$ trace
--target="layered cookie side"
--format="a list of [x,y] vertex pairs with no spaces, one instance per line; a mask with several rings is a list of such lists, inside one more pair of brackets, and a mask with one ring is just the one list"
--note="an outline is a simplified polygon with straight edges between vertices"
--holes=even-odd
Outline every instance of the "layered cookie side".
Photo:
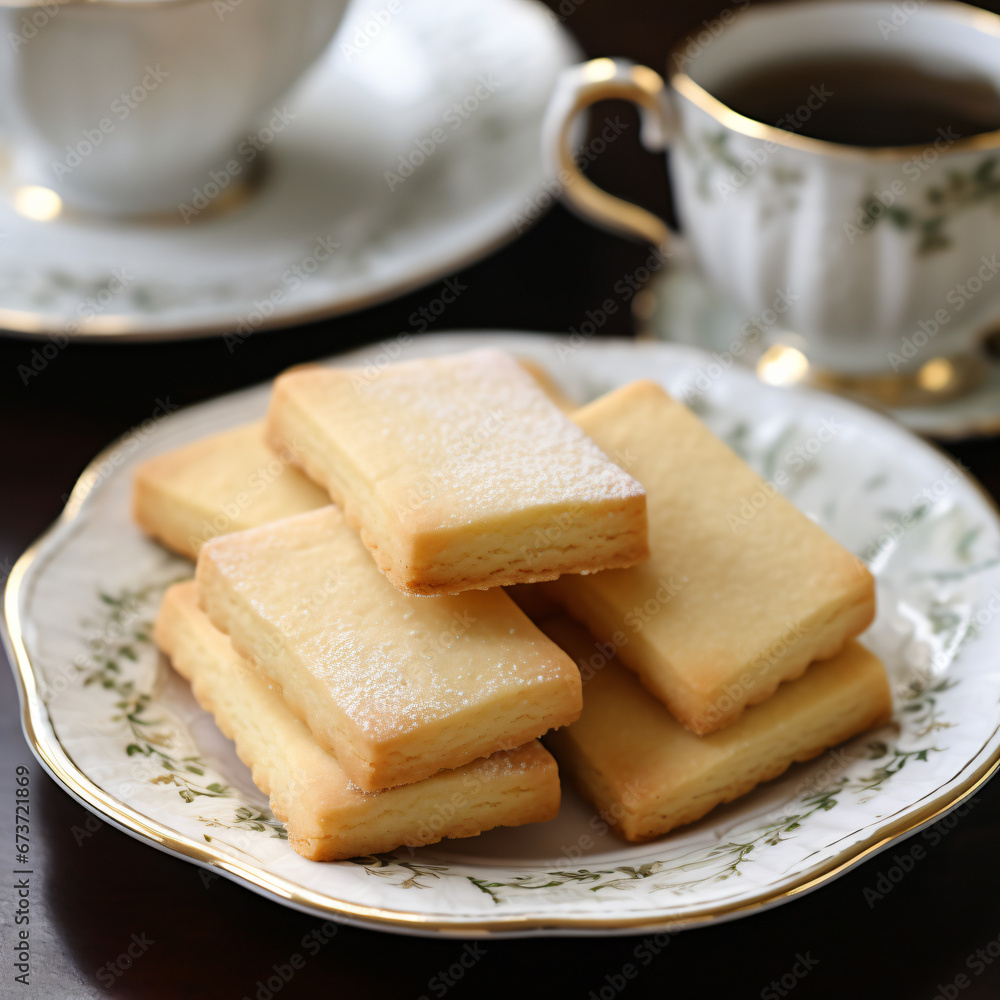
[[544,585],[547,592],[603,642],[615,645],[622,660],[686,727],[707,734],[732,723],[745,708],[771,696],[781,682],[798,677],[812,661],[830,657],[869,625],[874,615],[874,581],[864,565],[757,475],[690,412],[655,383],[643,381],[616,390],[575,413],[573,418],[610,454],[617,454],[647,489],[651,558],[635,567],[586,576],[566,576]]
[[148,460],[136,468],[133,481],[132,517],[144,531],[174,551],[193,560],[204,543],[214,537],[243,530],[329,504],[328,494],[267,445],[262,421],[211,435]]
[[645,497],[642,487],[614,463],[543,392],[533,378],[509,356],[489,348],[460,355],[402,363],[368,375],[347,369],[301,369],[277,379],[268,416],[268,439],[279,448],[295,443],[295,457],[309,477],[324,485],[358,531],[377,564],[398,589],[409,594],[450,594],[635,564],[647,555]]
[[255,784],[270,797],[272,811],[286,826],[290,843],[298,853],[312,860],[333,860],[434,843],[443,838],[472,836],[497,826],[513,826],[552,819],[559,809],[560,789],[554,759],[536,742],[478,760],[457,769],[440,772],[423,781],[378,793],[366,793],[353,786],[332,755],[324,751],[283,702],[279,694],[253,672],[198,607],[193,582],[172,586],[165,596],[155,628],[156,641],[180,674],[189,680],[198,703],[213,714],[221,731],[235,742],[238,756],[251,768]]
[[581,701],[579,672],[573,662],[532,624],[501,589],[433,599],[401,595],[376,568],[368,552],[336,507],[330,507],[215,540],[203,546],[196,568],[201,602],[214,624],[229,635],[236,650],[280,688],[288,705],[360,788],[372,790],[415,781],[500,750],[514,747],[578,717]]
[[892,706],[887,676],[880,659],[853,640],[833,659],[813,665],[801,678],[784,685],[770,699],[747,710],[731,727],[700,737],[687,730],[613,657],[594,660],[595,650],[607,650],[576,623],[564,618],[543,622],[545,631],[578,660],[585,677],[583,713],[577,722],[545,739],[563,771],[606,821],[630,841],[646,841],[702,817],[717,805],[734,799],[784,772],[791,764],[805,760],[891,718]]

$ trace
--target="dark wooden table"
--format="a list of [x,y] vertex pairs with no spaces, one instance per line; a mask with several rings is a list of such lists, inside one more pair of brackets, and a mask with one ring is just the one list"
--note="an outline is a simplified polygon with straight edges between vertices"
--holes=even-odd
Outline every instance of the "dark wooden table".
[[[556,997],[780,997],[796,974],[795,997],[1000,997],[1000,960],[963,981],[967,958],[1000,936],[1000,782],[987,785],[965,816],[940,823],[934,836],[917,835],[926,853],[883,899],[870,906],[863,890],[876,887],[908,845],[876,857],[818,892],[749,919],[679,934],[634,980],[622,976],[639,942],[631,938],[552,938],[478,943],[473,964],[456,982],[448,974],[466,948],[461,941],[414,939],[342,927],[320,946],[305,948],[302,941],[322,923],[263,899],[219,877],[206,884],[201,871],[97,822],[48,778],[24,744],[12,676],[0,669],[0,790],[0,864],[12,863],[15,766],[30,768],[34,881],[31,916],[31,985],[14,983],[10,951],[15,890],[12,876],[3,876],[0,997],[269,998],[258,986],[299,952],[307,960],[275,997],[551,996]],[[5,577],[18,554],[56,517],[78,473],[100,447],[149,415],[158,399],[187,404],[268,378],[285,366],[406,331],[410,314],[436,294],[434,286],[351,317],[251,337],[233,354],[218,339],[150,345],[70,345],[25,386],[17,373],[36,345],[0,337],[0,476],[0,576]],[[617,280],[638,268],[648,250],[592,230],[558,207],[516,243],[457,275],[467,289],[431,329],[493,328],[566,331],[607,296]],[[687,28],[718,15],[717,0],[551,0],[589,55],[622,54],[661,67],[667,48]],[[661,212],[668,209],[661,162],[623,141],[591,167],[597,179]],[[1000,497],[1000,443],[986,440],[962,443],[948,449]],[[630,337],[632,320],[624,310],[611,317],[605,333]],[[135,962],[116,970],[112,964],[137,940]]]

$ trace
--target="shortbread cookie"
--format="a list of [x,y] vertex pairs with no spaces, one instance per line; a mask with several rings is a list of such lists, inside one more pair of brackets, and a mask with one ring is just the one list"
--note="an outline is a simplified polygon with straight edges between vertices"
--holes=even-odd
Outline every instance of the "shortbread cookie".
[[[203,543],[213,537],[246,529],[329,504],[329,495],[266,444],[263,421],[211,435],[141,463],[135,472],[133,484],[133,517],[144,531],[174,551],[193,560]],[[576,408],[545,371],[534,362],[522,360],[518,363],[529,373],[543,391],[564,413]]]
[[519,745],[577,717],[581,706],[580,674],[571,660],[530,622],[501,588],[451,597],[418,598],[401,595],[377,569],[368,552],[337,508],[330,507],[206,543],[198,557],[197,574],[201,602],[215,625],[230,635],[235,649],[283,690],[285,701],[360,788],[372,790],[420,780],[440,770]]
[[531,621],[538,622],[547,618],[559,616],[562,612],[561,606],[553,597],[548,594],[546,586],[538,584],[522,584],[505,588],[506,592]]
[[422,781],[377,793],[365,793],[354,787],[333,756],[323,750],[273,689],[246,667],[225,635],[218,631],[197,606],[194,582],[184,582],[167,590],[156,625],[155,639],[179,673],[189,680],[198,703],[213,714],[221,731],[235,742],[238,756],[251,768],[255,784],[270,797],[272,811],[286,826],[291,846],[304,857],[319,861],[341,859],[433,843],[445,837],[468,837],[498,826],[513,826],[552,819],[558,811],[560,792],[556,763],[537,741],[437,774]]
[[195,560],[200,547],[209,539],[324,506],[330,502],[327,494],[266,444],[262,421],[217,433],[148,460],[136,469],[133,482],[133,517],[143,530],[179,554]]
[[889,719],[893,708],[886,672],[879,659],[853,639],[834,659],[812,665],[801,678],[781,686],[771,699],[746,710],[738,721],[724,730],[700,737],[681,726],[617,659],[576,624],[565,618],[544,623],[546,632],[577,659],[584,676],[584,709],[578,722],[547,737],[546,743],[583,796],[599,809],[601,817],[630,841],[646,841],[703,816],[718,804],[732,800],[784,772],[793,763],[811,759],[823,751]]
[[311,369],[288,372],[276,381],[268,417],[268,439],[278,450],[295,442],[295,458],[309,477],[326,487],[370,550],[381,571],[404,593],[425,595],[457,593],[635,564],[647,555],[645,497],[642,487],[607,457],[548,397],[512,357],[486,348],[460,355],[400,363],[366,377],[348,369]]
[[546,369],[540,364],[530,359],[518,358],[517,363],[533,378],[540,388],[559,409],[568,414],[577,409],[579,404],[565,394]]
[[648,490],[651,559],[635,567],[587,576],[565,576],[544,588],[602,641],[621,645],[620,657],[687,728],[702,735],[732,723],[745,707],[769,697],[781,682],[799,676],[813,660],[831,657],[871,623],[874,613],[874,582],[864,565],[758,476],[680,403],[651,381],[640,381],[613,392],[576,412],[573,419],[610,454],[616,454]]

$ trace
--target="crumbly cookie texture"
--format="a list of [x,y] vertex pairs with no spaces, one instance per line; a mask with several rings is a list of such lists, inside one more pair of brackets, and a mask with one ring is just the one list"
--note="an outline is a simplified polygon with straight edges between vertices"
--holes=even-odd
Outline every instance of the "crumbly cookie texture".
[[875,609],[874,580],[862,563],[756,474],[688,409],[651,381],[640,381],[614,391],[574,413],[574,419],[607,453],[620,455],[647,490],[651,558],[635,567],[587,576],[566,576],[543,586],[547,594],[603,641],[619,648],[619,657],[686,727],[702,735],[732,724],[744,709],[773,695],[780,683],[800,676],[812,661],[832,657],[872,622]]
[[268,415],[268,437],[274,448],[288,450],[308,476],[325,487],[362,538],[382,572],[404,593],[422,595],[450,594],[633,565],[647,557],[645,491],[570,420],[514,359],[496,350],[486,349],[453,356],[409,361],[372,373],[348,369],[298,369],[277,378]]
[[267,445],[262,420],[205,437],[145,461],[136,469],[133,481],[132,510],[133,518],[144,531],[177,553],[194,560],[203,544],[214,537],[250,528],[329,504],[328,494]]
[[279,694],[248,667],[198,607],[194,584],[186,581],[171,588],[165,596],[155,628],[156,641],[180,674],[189,680],[198,703],[213,714],[221,731],[235,742],[238,755],[251,768],[254,782],[270,799],[272,811],[286,826],[292,848],[308,859],[322,861],[364,856],[406,846],[423,846],[447,837],[468,837],[498,826],[514,826],[553,819],[559,808],[560,788],[555,762],[537,741],[437,774],[418,782],[377,793],[365,793],[352,784],[333,756],[321,749],[304,724],[287,708]]
[[893,710],[886,671],[878,658],[852,639],[835,658],[812,665],[801,678],[781,686],[771,699],[746,710],[735,724],[707,736],[698,736],[681,726],[616,658],[603,655],[608,650],[573,621],[563,617],[542,624],[548,634],[577,659],[585,675],[583,712],[576,723],[545,738],[562,770],[608,822],[630,841],[647,841],[700,818],[717,805],[732,800],[784,772],[793,763],[811,759],[827,749],[888,720]]
[[286,703],[361,789],[374,790],[423,779],[443,768],[454,768],[499,750],[513,748],[577,718],[581,704],[580,676],[574,662],[529,621],[502,589],[446,597],[422,598],[404,596],[378,571],[365,547],[337,508],[331,506],[206,543],[196,564],[200,601],[215,625],[229,635],[236,650],[283,692]]

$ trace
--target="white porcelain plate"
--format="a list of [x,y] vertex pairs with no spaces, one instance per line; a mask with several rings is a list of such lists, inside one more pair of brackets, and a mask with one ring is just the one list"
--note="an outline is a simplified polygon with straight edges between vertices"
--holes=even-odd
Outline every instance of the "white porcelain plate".
[[[291,95],[261,119],[264,124],[235,154],[234,186],[261,162],[267,163],[262,186],[245,204],[226,213],[192,215],[190,224],[121,223],[64,216],[37,222],[16,212],[10,199],[0,199],[0,329],[40,336],[67,334],[79,338],[175,338],[236,329],[243,333],[315,319],[372,304],[452,272],[516,236],[541,214],[544,176],[539,141],[541,122],[557,73],[579,55],[553,14],[534,0],[402,0],[391,5],[355,0],[327,53]],[[218,191],[209,177],[189,203]]]
[[[893,721],[709,814],[704,820],[646,845],[626,845],[569,790],[556,821],[418,849],[336,863],[311,863],[294,854],[235,752],[151,645],[149,627],[165,584],[192,573],[192,566],[148,541],[129,520],[130,476],[136,463],[156,453],[264,414],[269,387],[257,387],[180,412],[128,434],[93,461],[59,522],[17,563],[5,596],[10,645],[23,693],[25,730],[36,755],[57,780],[92,811],[140,839],[218,871],[285,905],[370,927],[417,933],[620,933],[695,925],[745,914],[813,889],[956,805],[991,775],[1000,756],[1000,618],[1000,523],[988,498],[945,457],[886,419],[830,395],[768,388],[746,372],[722,372],[705,353],[674,345],[579,342],[539,335],[457,334],[417,340],[403,354],[442,353],[491,342],[546,366],[564,390],[582,401],[636,378],[652,378],[687,400],[719,435],[872,568],[878,579],[878,617],[863,640],[886,660],[897,704]],[[378,365],[400,346],[356,351],[341,362]]]

